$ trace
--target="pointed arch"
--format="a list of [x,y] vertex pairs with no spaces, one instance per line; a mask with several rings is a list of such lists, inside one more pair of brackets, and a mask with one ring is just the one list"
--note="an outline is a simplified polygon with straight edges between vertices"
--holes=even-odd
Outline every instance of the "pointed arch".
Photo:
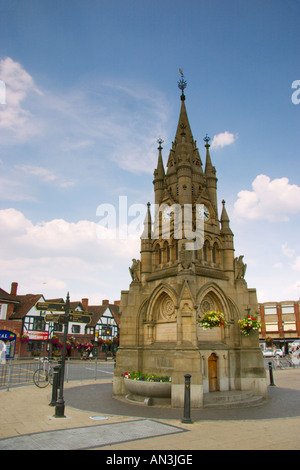
[[197,292],[196,302],[198,306],[198,314],[205,313],[204,311],[207,310],[217,309],[223,312],[228,320],[231,320],[232,313],[228,299],[226,295],[219,285],[213,282],[205,285]]
[[147,308],[146,317],[146,321],[150,322],[157,321],[158,317],[160,302],[167,297],[171,300],[174,306],[174,309],[176,309],[178,304],[177,299],[177,295],[175,291],[166,283],[162,282],[155,288],[149,300]]

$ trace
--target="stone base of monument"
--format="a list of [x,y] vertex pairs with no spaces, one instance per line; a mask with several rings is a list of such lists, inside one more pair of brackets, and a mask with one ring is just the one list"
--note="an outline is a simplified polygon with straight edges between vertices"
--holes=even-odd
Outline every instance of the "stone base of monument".
[[124,384],[126,389],[129,393],[125,395],[125,398],[130,401],[141,405],[150,406],[156,406],[171,405],[171,382],[154,382],[140,381],[129,379],[124,378]]

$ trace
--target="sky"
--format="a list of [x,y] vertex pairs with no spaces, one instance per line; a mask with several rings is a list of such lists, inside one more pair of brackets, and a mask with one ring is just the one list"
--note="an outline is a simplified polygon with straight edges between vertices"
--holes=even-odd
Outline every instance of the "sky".
[[[131,281],[129,267],[133,258],[139,258],[140,232],[135,229],[138,208],[154,201],[153,172],[157,163],[159,137],[163,140],[163,158],[165,166],[176,131],[181,103],[178,85],[180,67],[187,82],[185,102],[193,136],[205,161],[204,137],[207,133],[211,139],[211,158],[217,172],[219,215],[224,198],[234,236],[235,256],[243,255],[247,268],[245,277],[249,288],[257,288],[258,302],[296,300],[300,297],[300,164],[300,67],[299,54],[300,32],[300,0],[184,0],[4,0],[0,0],[0,287],[9,292],[11,282],[18,282],[18,294],[41,293],[47,298],[66,297],[68,291],[72,301],[89,298],[90,304],[99,305],[103,299],[120,300],[121,290],[127,290]],[[113,208],[113,222],[104,227],[105,211]]]

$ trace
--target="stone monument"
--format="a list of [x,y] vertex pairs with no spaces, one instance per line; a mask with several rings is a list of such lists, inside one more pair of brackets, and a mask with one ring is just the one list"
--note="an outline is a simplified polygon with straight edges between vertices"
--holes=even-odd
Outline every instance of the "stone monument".
[[[141,241],[140,260],[133,259],[130,271],[132,279],[129,289],[121,292],[120,311],[120,346],[117,353],[113,384],[114,397],[127,395],[122,373],[139,370],[145,373],[171,376],[171,407],[184,407],[184,374],[191,374],[191,407],[203,408],[204,394],[220,391],[246,390],[263,397],[267,397],[267,386],[262,353],[259,346],[258,331],[253,331],[247,336],[242,334],[238,321],[258,312],[256,289],[248,288],[245,278],[246,267],[241,256],[235,257],[234,238],[224,200],[220,218],[218,214],[216,169],[211,162],[209,136],[204,138],[206,153],[204,169],[196,141],[193,137],[186,110],[184,90],[187,84],[182,74],[178,84],[181,91],[181,106],[176,134],[169,153],[166,171],[162,159],[162,139],[158,140],[158,162],[154,174],[155,211],[152,215],[149,202]],[[203,329],[200,322],[206,312],[223,312],[227,326]]]

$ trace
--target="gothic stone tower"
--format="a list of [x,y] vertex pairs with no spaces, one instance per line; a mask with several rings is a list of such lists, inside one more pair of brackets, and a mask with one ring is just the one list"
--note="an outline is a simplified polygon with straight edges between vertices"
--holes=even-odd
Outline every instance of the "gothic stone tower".
[[[206,159],[204,170],[197,146],[192,134],[186,110],[184,90],[185,83],[183,76],[178,86],[182,89],[180,114],[176,135],[169,154],[166,172],[163,165],[161,140],[158,141],[158,163],[154,173],[155,208],[156,207],[154,225],[152,222],[149,203],[141,240],[140,261],[135,260],[131,270],[132,280],[129,290],[121,291],[120,314],[120,345],[117,355],[113,391],[115,396],[126,394],[121,373],[137,370],[144,372],[172,376],[172,407],[182,407],[184,403],[184,374],[191,373],[191,405],[200,409],[203,405],[203,394],[213,391],[250,390],[256,395],[267,396],[266,380],[262,354],[259,345],[257,332],[253,332],[247,337],[241,334],[237,320],[244,318],[247,312],[258,312],[256,290],[248,288],[244,278],[245,268],[242,259],[234,256],[234,236],[230,228],[229,218],[223,200],[220,220],[218,215],[216,170],[211,161],[209,138],[205,137]],[[225,328],[202,329],[197,321],[210,309],[224,312],[229,325]],[[202,222],[203,234],[191,250],[191,236],[187,237],[185,229],[189,223],[195,234],[197,220]],[[183,212],[186,207],[191,208],[188,216]],[[176,218],[177,212],[185,215]]]

